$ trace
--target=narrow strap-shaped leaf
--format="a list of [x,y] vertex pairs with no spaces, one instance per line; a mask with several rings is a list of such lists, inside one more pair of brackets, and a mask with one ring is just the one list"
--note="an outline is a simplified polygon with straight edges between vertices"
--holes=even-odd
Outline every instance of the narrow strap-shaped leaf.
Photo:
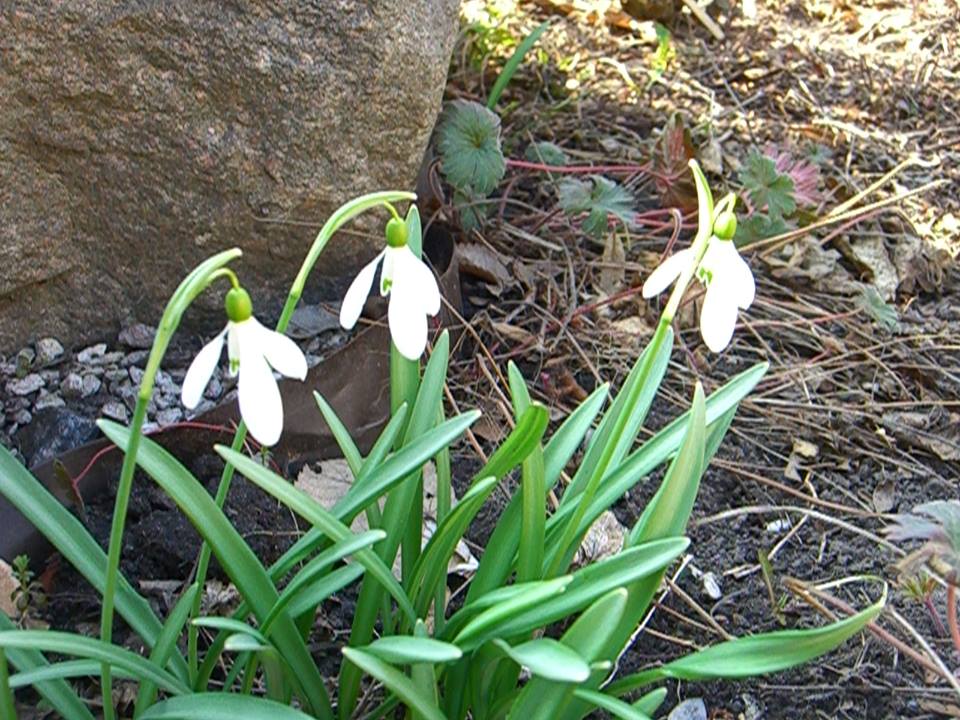
[[362,456],[348,430],[332,407],[318,392],[314,392],[314,397],[319,409],[342,453],[352,473],[356,478],[362,467],[363,461]]
[[577,570],[571,577],[564,592],[549,598],[532,607],[503,620],[497,627],[480,634],[467,643],[456,641],[466,652],[469,645],[489,639],[495,634],[501,637],[514,637],[559,620],[581,610],[609,591],[659,572],[681,554],[690,543],[686,538],[671,538],[647,543],[624,551],[612,557]]
[[[216,452],[252,482],[260,487],[288,507],[304,517],[336,543],[354,536],[349,528],[340,521],[311,497],[268,469],[249,458],[224,446],[215,445]],[[359,550],[355,555],[356,561],[364,566],[397,601],[402,611],[410,617],[414,617],[413,607],[403,590],[390,571],[377,555],[369,550]]]
[[508,60],[494,84],[487,101],[487,106],[491,111],[495,108],[500,96],[516,72],[523,58],[532,48],[536,42],[549,26],[550,21],[546,20],[527,35]]
[[44,652],[53,652],[98,661],[120,669],[139,680],[148,680],[172,694],[186,694],[190,692],[189,687],[174,676],[140,656],[125,649],[95,639],[64,632],[45,630],[9,630],[0,632],[0,648],[38,650]]
[[455,645],[426,637],[404,636],[388,636],[377,640],[361,649],[389,663],[403,665],[418,663],[428,663],[432,664],[453,662],[460,659],[463,655],[462,651]]
[[637,710],[651,717],[653,717],[666,698],[668,690],[662,687],[653,690],[643,695],[631,705]]
[[168,699],[154,705],[143,714],[143,720],[238,720],[242,718],[255,718],[259,720],[311,720],[310,716],[300,711],[267,699],[231,693],[197,693]]
[[424,695],[420,690],[408,677],[380,659],[365,651],[355,648],[346,647],[341,650],[345,657],[353,664],[379,681],[402,702],[428,720],[448,720],[432,700]]
[[883,610],[886,599],[886,591],[883,597],[875,604],[852,616],[820,628],[778,631],[733,639],[685,656],[664,665],[625,678],[606,688],[610,694],[621,695],[661,679],[670,678],[693,680],[724,678],[742,678],[773,673],[801,664],[829,652],[860,631]]
[[[521,487],[521,502],[522,506],[518,566],[518,581],[540,579],[543,564],[546,511],[546,487],[543,445],[538,443],[522,462]],[[515,416],[519,419],[531,404],[530,396],[523,378],[518,368],[511,361],[508,366],[508,375]],[[499,552],[495,546],[491,550]]]
[[610,695],[597,691],[578,687],[573,693],[577,698],[589,706],[605,710],[621,720],[650,720],[650,716],[642,712],[633,706]]
[[590,677],[590,665],[573,649],[551,638],[542,637],[512,647],[502,639],[494,639],[494,644],[516,663],[528,669],[533,675],[552,681],[566,683],[581,683]]
[[[422,466],[441,448],[446,446],[462,435],[464,431],[480,417],[479,411],[470,411],[451,419],[431,430],[416,441],[411,443],[374,468],[376,472],[371,471],[368,482],[364,480],[367,476],[365,469],[346,495],[331,508],[331,513],[345,524],[349,524],[364,508],[400,483],[415,469]],[[324,542],[326,536],[318,529],[311,529],[278,559],[269,570],[272,579],[277,582],[319,545]]]
[[[579,530],[584,533],[598,516],[613,504],[639,481],[675,453],[682,441],[689,423],[690,411],[686,411],[645,442],[642,447],[630,454],[622,463],[604,482],[583,518]],[[709,429],[718,420],[722,418],[748,394],[762,377],[768,367],[768,363],[760,363],[737,376],[713,393],[706,401],[706,422]],[[570,515],[572,506],[562,506],[547,520],[547,546],[555,539],[562,519]]]
[[[64,661],[22,671],[10,676],[10,686],[15,689],[26,687],[55,679],[62,679],[84,677],[91,677],[99,675],[101,668],[101,663],[94,660],[81,659]],[[113,676],[129,678],[134,676],[123,671],[119,671]]]
[[263,626],[268,627],[272,622],[284,609],[291,600],[307,586],[316,582],[333,564],[358,551],[369,547],[386,536],[382,530],[369,530],[356,535],[352,535],[328,548],[314,558],[295,575],[280,594],[277,602],[264,620]]
[[[626,606],[627,592],[622,588],[616,588],[592,603],[561,637],[561,642],[576,651],[588,664],[600,658],[611,633],[622,617]],[[511,716],[533,720],[544,718],[554,719],[569,704],[575,686],[568,684],[562,684],[542,679],[534,679],[526,684],[511,709]]]
[[[150,661],[162,667],[166,664],[167,660],[176,649],[178,639],[190,615],[195,600],[200,590],[199,584],[194,583],[183,592],[165,622],[157,642],[150,654]],[[138,718],[141,712],[156,700],[157,687],[148,681],[140,685],[134,706],[134,718]]]
[[290,614],[295,617],[299,617],[307,612],[314,612],[319,604],[363,576],[364,567],[357,563],[351,563],[345,566],[338,568],[329,574],[302,588],[294,595],[287,606]]
[[[259,560],[200,483],[168,452],[151,439],[143,437],[136,461],[174,501],[213,550],[221,565],[249,606],[258,620],[262,621],[278,598],[277,591]],[[325,718],[332,717],[332,710],[320,674],[298,629],[290,617],[282,617],[274,623],[270,638],[291,668],[297,680],[298,691],[314,712]],[[116,423],[100,420],[97,425],[118,447],[125,448],[131,434],[128,429]]]
[[490,477],[475,484],[437,527],[423,551],[412,573],[409,589],[414,599],[414,608],[419,617],[425,616],[434,597],[435,589],[444,584],[450,559],[463,535],[498,482],[497,478]]
[[[13,456],[6,448],[0,445],[0,493],[28,519],[31,523],[98,592],[102,593],[105,585],[106,554],[84,526],[25,468]],[[121,576],[118,583],[115,604],[117,611],[141,637],[150,648],[154,646],[163,627],[146,600]],[[172,670],[184,681],[187,677],[187,664],[178,652],[172,659]]]
[[[54,709],[67,720],[94,720],[93,716],[71,687],[63,679],[54,678],[32,682],[36,690]],[[17,649],[9,648],[6,653],[8,661],[22,673],[46,670],[52,666],[38,650],[25,648]],[[0,630],[15,630],[15,626],[5,613],[0,610]],[[95,666],[95,671],[86,675],[99,673],[101,666],[99,662],[91,661]]]

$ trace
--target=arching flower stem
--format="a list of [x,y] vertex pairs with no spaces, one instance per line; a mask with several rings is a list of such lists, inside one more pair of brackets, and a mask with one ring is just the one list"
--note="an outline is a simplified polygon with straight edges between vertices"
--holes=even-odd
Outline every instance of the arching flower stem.
[[[276,332],[284,333],[302,296],[307,280],[322,252],[337,231],[348,221],[368,210],[383,205],[395,216],[399,216],[391,203],[403,201],[413,202],[416,198],[416,194],[400,191],[385,191],[365,195],[345,203],[333,213],[323,226],[312,243],[292,284],[276,326]],[[191,609],[191,619],[198,617],[201,609],[202,591],[208,573],[211,551],[209,545],[204,542],[199,553],[195,578],[201,589]],[[191,684],[199,691],[198,680],[205,680],[198,677],[198,629],[192,622],[188,624],[188,663]],[[234,467],[228,463],[223,468],[215,497],[216,506],[223,508],[234,474]],[[238,451],[242,450],[247,434],[247,429],[241,418],[231,444],[231,450]]]

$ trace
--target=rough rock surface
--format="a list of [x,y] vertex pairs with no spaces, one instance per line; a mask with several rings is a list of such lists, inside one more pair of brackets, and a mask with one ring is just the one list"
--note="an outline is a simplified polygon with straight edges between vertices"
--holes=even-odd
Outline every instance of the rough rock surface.
[[[457,23],[457,0],[233,0],[229,2],[126,2],[122,0],[18,0],[0,7],[0,36],[7,38],[0,59],[0,353],[49,334],[70,345],[110,335],[136,319],[155,323],[170,292],[186,272],[205,256],[235,244],[246,253],[236,266],[259,308],[278,306],[319,224],[344,200],[372,190],[411,188],[439,106]],[[328,247],[318,272],[343,277],[370,258],[380,231],[367,236],[343,235]],[[220,306],[219,295],[203,298],[209,311]],[[204,313],[192,312],[187,320],[196,322]]]

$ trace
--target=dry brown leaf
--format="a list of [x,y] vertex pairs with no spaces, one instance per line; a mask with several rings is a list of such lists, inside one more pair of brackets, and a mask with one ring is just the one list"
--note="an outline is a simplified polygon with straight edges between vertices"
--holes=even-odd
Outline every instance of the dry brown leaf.
[[[345,459],[334,459],[319,462],[319,472],[308,465],[303,467],[295,482],[295,486],[308,494],[329,510],[349,491],[354,478]],[[424,547],[436,530],[436,509],[437,475],[433,463],[427,463],[423,469],[423,483],[424,499],[423,503],[424,521],[422,528],[422,544]],[[476,570],[478,563],[469,548],[463,541],[459,541],[448,565],[448,572],[466,575]],[[369,529],[365,513],[360,513],[351,525],[351,530],[356,534]],[[393,566],[394,575],[400,577],[399,555]],[[456,505],[456,497],[452,496],[452,502]]]
[[608,295],[614,294],[624,282],[625,276],[625,266],[626,257],[623,242],[620,234],[615,232],[608,234],[602,257],[603,265],[599,273],[597,285],[599,290]]
[[814,443],[801,439],[795,439],[793,443],[793,453],[794,453],[804,458],[811,459],[816,458],[819,454],[819,447]]
[[14,603],[13,596],[19,587],[19,583],[14,574],[11,566],[0,558],[0,610],[9,617],[15,618],[19,614]]
[[514,279],[510,272],[497,254],[487,246],[477,243],[469,243],[458,246],[457,250],[460,272],[482,279],[494,287],[490,289],[498,294],[507,286],[512,284]]
[[494,322],[492,325],[493,330],[502,336],[518,344],[528,344],[532,345],[537,342],[537,337],[525,329],[506,322]]
[[896,505],[896,483],[891,479],[886,479],[877,485],[872,494],[872,502],[875,510],[879,513],[887,513],[894,509]]
[[894,299],[899,282],[897,270],[892,262],[883,237],[879,235],[873,235],[866,237],[860,238],[850,244],[850,249],[856,261],[870,272],[870,283],[876,288],[883,300],[890,301]]

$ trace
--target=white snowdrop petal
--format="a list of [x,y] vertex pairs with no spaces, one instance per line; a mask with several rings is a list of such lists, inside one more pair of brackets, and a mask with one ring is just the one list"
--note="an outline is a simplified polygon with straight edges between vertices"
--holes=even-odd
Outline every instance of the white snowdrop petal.
[[342,327],[349,330],[354,327],[361,314],[365,301],[371,290],[378,263],[383,257],[383,253],[380,253],[357,274],[350,286],[341,304],[339,321]]
[[383,263],[380,276],[380,292],[381,296],[385,296],[390,293],[396,272],[396,261],[398,254],[402,249],[393,248],[388,246],[383,252]]
[[258,322],[259,347],[270,366],[283,376],[303,380],[307,372],[307,363],[304,355],[297,344],[287,336],[264,327]]
[[727,270],[730,276],[731,286],[737,305],[743,309],[749,308],[755,297],[755,281],[749,266],[734,248],[734,256],[730,258]]
[[732,301],[731,290],[727,282],[719,281],[715,278],[708,288],[700,314],[700,325],[701,335],[705,343],[712,352],[718,353],[725,349],[731,340],[737,320],[737,304]]
[[388,323],[393,343],[404,357],[411,360],[418,360],[425,349],[428,329],[426,316],[421,305],[421,300],[416,288],[408,278],[401,279],[398,275],[391,290],[388,311]]
[[651,298],[661,293],[672,284],[692,261],[692,250],[688,248],[672,255],[657,267],[646,280],[642,289],[643,298]]
[[230,377],[236,377],[239,371],[240,361],[239,329],[243,323],[235,323],[228,323],[227,335],[228,357],[228,373]]
[[263,445],[272,446],[279,440],[283,427],[283,412],[280,392],[269,365],[257,345],[257,335],[253,333],[244,333],[241,337],[241,370],[238,385],[239,404],[241,416],[253,438]]
[[397,255],[396,274],[404,277],[404,284],[409,286],[418,296],[420,309],[431,317],[439,313],[441,302],[440,290],[433,272],[428,265],[414,255],[407,245],[406,252]]
[[226,329],[224,329],[201,349],[190,365],[184,378],[181,395],[182,404],[191,410],[198,405],[205,389],[215,369],[221,355]]

